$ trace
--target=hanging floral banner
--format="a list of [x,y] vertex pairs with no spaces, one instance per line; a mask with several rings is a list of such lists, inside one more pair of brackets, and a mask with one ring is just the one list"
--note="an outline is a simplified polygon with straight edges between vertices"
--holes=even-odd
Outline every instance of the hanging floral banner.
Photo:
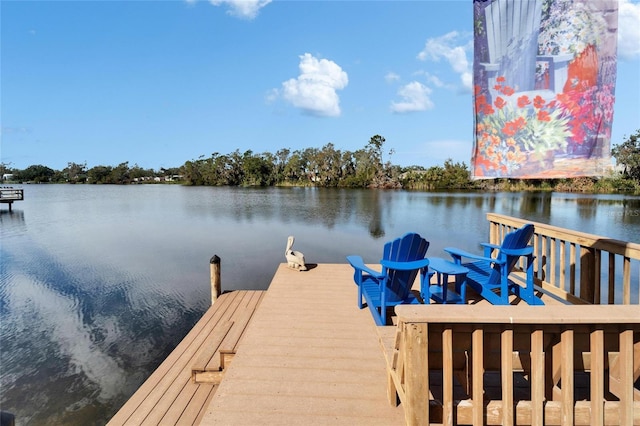
[[474,0],[474,89],[475,135],[472,160],[472,176],[477,179],[506,177],[515,178],[559,178],[603,175],[611,168],[610,141],[615,94],[618,0]]

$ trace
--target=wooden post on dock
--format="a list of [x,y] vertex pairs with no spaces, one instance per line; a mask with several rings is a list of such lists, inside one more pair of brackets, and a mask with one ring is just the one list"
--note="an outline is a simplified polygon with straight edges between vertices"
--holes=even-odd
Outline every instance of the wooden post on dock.
[[220,262],[220,258],[215,254],[210,260],[210,269],[211,291],[211,304],[213,305],[221,293],[221,285]]

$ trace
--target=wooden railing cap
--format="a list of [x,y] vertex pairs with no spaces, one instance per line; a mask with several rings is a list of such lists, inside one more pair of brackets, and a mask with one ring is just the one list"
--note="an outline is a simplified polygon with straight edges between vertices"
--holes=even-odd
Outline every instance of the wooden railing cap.
[[461,305],[399,305],[394,309],[399,321],[411,323],[449,323],[526,324],[629,324],[635,329],[640,328],[640,306],[636,305],[581,305],[525,306]]

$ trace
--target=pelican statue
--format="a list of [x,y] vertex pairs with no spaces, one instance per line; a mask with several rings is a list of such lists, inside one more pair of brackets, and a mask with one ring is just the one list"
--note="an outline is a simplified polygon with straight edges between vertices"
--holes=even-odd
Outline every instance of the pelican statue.
[[295,240],[293,236],[289,236],[288,239],[285,254],[286,259],[290,268],[295,269],[302,271],[307,270],[303,253],[296,251],[292,250],[293,245]]

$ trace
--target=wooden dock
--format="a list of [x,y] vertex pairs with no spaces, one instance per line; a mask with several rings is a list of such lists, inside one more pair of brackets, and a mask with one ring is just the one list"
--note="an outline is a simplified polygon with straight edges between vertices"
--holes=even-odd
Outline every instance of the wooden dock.
[[[303,272],[292,270],[281,263],[267,292],[251,291],[236,291],[223,294],[169,356],[110,421],[109,425],[148,425],[171,424],[180,425],[299,424],[404,425],[404,408],[388,406],[386,393],[386,364],[374,322],[368,309],[359,310],[356,304],[357,290],[352,278],[352,268],[347,264],[328,264],[316,265]],[[235,322],[248,324],[242,335],[233,338],[240,343],[233,348],[222,342]],[[203,365],[208,365],[207,371],[198,369]]]
[[356,304],[357,289],[353,281],[353,269],[347,264],[320,264],[305,272],[294,271],[281,264],[249,328],[235,358],[207,409],[201,424],[206,425],[270,424],[341,425],[404,425],[404,413],[402,407],[392,407],[387,403],[386,388],[386,366],[373,319],[368,309],[359,310]]

